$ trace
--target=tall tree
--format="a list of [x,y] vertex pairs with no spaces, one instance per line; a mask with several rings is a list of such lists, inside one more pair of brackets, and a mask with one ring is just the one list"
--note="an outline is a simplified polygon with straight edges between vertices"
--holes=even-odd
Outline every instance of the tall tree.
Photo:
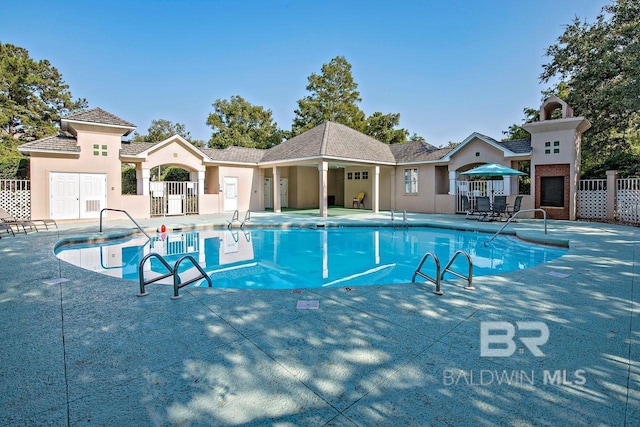
[[158,142],[177,134],[196,146],[201,147],[205,144],[201,141],[195,140],[191,138],[190,132],[186,130],[186,125],[179,123],[174,123],[168,120],[162,119],[152,120],[147,132],[147,134],[140,134],[135,132],[131,142]]
[[219,99],[213,103],[214,112],[209,115],[206,123],[214,130],[209,142],[209,147],[224,148],[230,146],[239,146],[255,148],[269,148],[280,143],[287,136],[286,132],[278,129],[277,124],[273,120],[271,111],[261,106],[256,106],[251,104],[239,95],[234,95],[229,100]]
[[68,86],[64,82],[58,70],[46,60],[35,61],[26,49],[10,44],[0,43],[0,178],[26,178],[28,169],[27,160],[17,149],[18,145],[31,140],[55,134],[58,129],[60,117],[88,107],[85,99],[73,101]]
[[362,100],[357,89],[358,86],[351,73],[351,64],[342,56],[338,56],[322,66],[320,75],[313,73],[308,78],[308,84],[306,88],[311,93],[298,101],[298,108],[295,112],[292,128],[293,135],[299,134],[327,121],[332,121],[343,124],[360,131],[364,131],[366,127],[365,113],[356,105]]
[[398,113],[384,114],[380,112],[375,112],[367,118],[364,133],[384,143],[391,144],[406,142],[409,134],[408,130],[402,128],[398,129],[400,118],[400,114]]
[[9,44],[0,43],[0,133],[22,141],[27,141],[57,133],[60,117],[87,107],[87,101],[83,99],[73,101],[69,88],[56,68],[47,60],[36,61],[29,56],[29,52],[24,48]]
[[636,0],[618,0],[605,5],[593,24],[575,19],[558,39],[557,43],[549,47],[546,53],[552,60],[543,66],[542,81],[547,82],[553,78],[558,78],[565,82],[569,89],[567,101],[579,115],[584,116],[593,124],[583,139],[583,171],[596,171],[612,156],[622,157],[620,151],[631,153],[637,149],[640,127],[640,21],[640,3]]

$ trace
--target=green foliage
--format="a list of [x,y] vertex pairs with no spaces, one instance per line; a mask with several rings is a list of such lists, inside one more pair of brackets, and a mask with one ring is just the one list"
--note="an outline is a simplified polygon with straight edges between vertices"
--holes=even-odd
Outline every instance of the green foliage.
[[591,24],[576,19],[568,25],[556,43],[548,48],[546,54],[552,60],[543,66],[542,81],[546,82],[553,78],[559,78],[567,85],[568,93],[565,99],[578,115],[586,117],[592,124],[592,128],[584,135],[582,146],[583,177],[609,166],[622,170],[633,170],[633,165],[625,163],[634,159],[633,152],[640,129],[640,78],[640,8],[638,0],[616,0],[604,6],[596,21]]
[[198,144],[202,144],[202,141],[193,141],[191,137],[190,132],[186,130],[186,125],[179,123],[174,123],[168,120],[162,119],[152,120],[152,121],[147,134],[140,134],[136,132],[131,140],[133,142],[160,142],[176,134],[182,137],[186,140],[197,146],[203,146]]
[[122,194],[137,194],[137,187],[136,170],[134,166],[122,166]]
[[[308,84],[306,88],[311,94],[298,101],[298,107],[295,111],[296,115],[293,122],[291,135],[294,136],[321,124],[327,121],[331,121],[343,124],[368,135],[382,142],[389,144],[406,142],[410,132],[403,128],[398,128],[400,120],[400,114],[375,112],[369,117],[365,117],[365,113],[359,108],[358,103],[362,101],[360,94],[357,89],[358,86],[351,73],[351,65],[343,56],[337,56],[327,64],[323,64],[320,75],[313,73],[308,78]],[[415,134],[416,140],[425,140]]]
[[419,141],[426,142],[426,139],[423,137],[414,132],[410,137],[409,140],[412,141]]
[[287,134],[277,128],[277,124],[273,120],[271,111],[261,106],[254,106],[239,95],[235,95],[229,100],[218,99],[213,103],[214,111],[208,116],[207,123],[214,131],[209,142],[209,147],[222,148],[230,146],[238,146],[256,148],[269,148],[280,143]]
[[299,100],[294,119],[292,129],[293,136],[297,135],[327,121],[331,121],[343,124],[359,131],[364,131],[366,127],[365,113],[356,105],[362,100],[356,84],[351,73],[351,64],[342,56],[337,56],[327,64],[322,64],[322,75],[313,73],[308,78],[308,84],[306,88],[311,94]]
[[55,134],[61,116],[87,107],[87,102],[83,98],[72,102],[72,96],[60,73],[46,60],[36,61],[30,57],[26,49],[10,44],[0,43],[0,132],[22,141],[27,141]]
[[179,181],[181,182],[190,181],[189,172],[181,168],[175,167],[170,167],[165,174],[162,181]]
[[406,129],[395,129],[399,124],[400,118],[400,114],[384,114],[380,112],[376,112],[367,118],[366,127],[364,133],[384,143],[391,144],[406,142],[408,137],[409,133]]

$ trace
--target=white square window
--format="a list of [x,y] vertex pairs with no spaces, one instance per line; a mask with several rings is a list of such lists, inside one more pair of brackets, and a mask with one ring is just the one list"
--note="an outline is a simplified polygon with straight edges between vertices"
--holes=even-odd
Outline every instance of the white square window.
[[360,172],[354,172],[354,180],[360,180]]
[[353,173],[351,172],[347,172],[347,180],[352,180],[353,178]]
[[362,174],[362,180],[368,180],[368,171],[363,171]]
[[404,190],[405,194],[418,194],[418,171],[417,167],[412,169],[404,169]]

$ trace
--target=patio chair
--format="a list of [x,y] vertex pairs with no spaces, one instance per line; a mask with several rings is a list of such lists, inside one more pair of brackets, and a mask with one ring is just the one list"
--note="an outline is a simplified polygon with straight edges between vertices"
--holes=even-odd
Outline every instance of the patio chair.
[[0,221],[7,223],[19,223],[22,227],[26,234],[25,226],[33,228],[38,231],[37,224],[44,225],[46,230],[49,230],[49,225],[53,225],[58,228],[56,221],[52,219],[37,219],[19,218],[12,215],[7,212],[4,208],[0,208]]
[[515,198],[513,207],[509,208],[510,207],[507,207],[506,212],[506,216],[509,218],[513,217],[521,208],[521,203],[523,198],[524,197],[520,195]]
[[4,229],[7,233],[8,235],[9,233],[12,234],[15,238],[15,234],[13,229],[11,225],[3,222],[0,222],[0,231]]
[[507,197],[503,195],[499,195],[501,196],[494,196],[493,209],[492,208],[493,214],[493,216],[496,217],[500,218],[504,216],[506,217],[507,203]]
[[462,195],[461,198],[462,207],[462,211],[464,211],[466,215],[466,219],[477,219],[472,209],[470,201],[468,196],[466,195]]
[[19,232],[21,229],[27,235],[27,229],[34,230],[38,231],[34,223],[28,220],[20,220],[14,217],[7,213],[7,211],[0,207],[0,223],[11,228],[15,235],[14,229]]
[[478,215],[478,220],[483,220],[488,219],[492,216],[493,212],[491,208],[490,198],[487,196],[480,196],[476,198],[476,206],[474,210],[474,214]]
[[359,192],[356,197],[353,198],[352,208],[353,207],[361,208],[360,207],[361,205],[364,210],[365,206],[364,202],[365,198],[365,193],[363,192]]

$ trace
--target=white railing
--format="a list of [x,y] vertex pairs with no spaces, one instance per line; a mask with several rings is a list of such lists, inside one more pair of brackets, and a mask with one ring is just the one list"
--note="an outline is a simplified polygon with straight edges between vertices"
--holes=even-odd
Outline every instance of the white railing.
[[577,202],[577,217],[583,219],[605,219],[607,215],[607,179],[586,179],[578,181]]
[[616,219],[627,222],[640,223],[640,178],[619,178],[616,183]]
[[464,213],[462,202],[462,196],[464,195],[468,196],[471,206],[475,206],[475,198],[482,196],[490,196],[493,200],[493,196],[504,195],[504,180],[500,179],[501,180],[484,180],[470,181],[462,180],[456,182],[456,192],[457,196],[456,205],[456,213]]
[[30,202],[31,193],[29,180],[14,180],[0,179],[0,206],[13,216],[20,218],[30,218],[31,215]]
[[199,204],[198,195],[198,182],[155,181],[150,183],[150,210],[151,216],[164,216],[175,215],[198,214],[198,208]]

